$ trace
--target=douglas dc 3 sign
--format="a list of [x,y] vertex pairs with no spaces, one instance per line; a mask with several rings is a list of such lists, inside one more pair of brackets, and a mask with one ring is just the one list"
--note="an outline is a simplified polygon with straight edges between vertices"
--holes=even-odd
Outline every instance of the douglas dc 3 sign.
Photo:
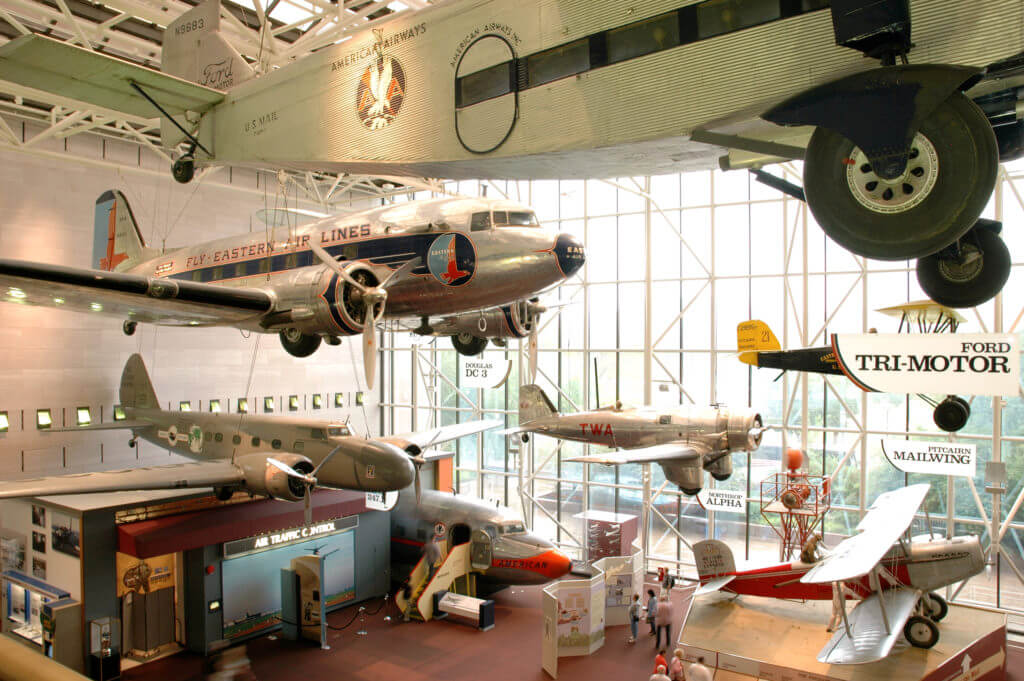
[[847,376],[863,390],[896,393],[926,393],[988,395],[996,396],[1017,394],[1019,387],[1019,349],[1016,335],[1005,334],[872,334],[844,335],[833,335],[832,344],[836,359]]

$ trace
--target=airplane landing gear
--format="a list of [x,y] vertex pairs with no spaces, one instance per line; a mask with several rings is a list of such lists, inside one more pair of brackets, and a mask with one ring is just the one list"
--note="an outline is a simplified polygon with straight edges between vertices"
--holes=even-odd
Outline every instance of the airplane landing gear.
[[281,331],[279,335],[282,345],[287,352],[293,356],[298,357],[307,357],[314,353],[321,343],[321,336],[315,335],[305,334],[295,328],[288,328]]
[[230,487],[224,486],[214,487],[214,497],[220,501],[228,501],[233,497],[234,493],[234,489]]
[[983,209],[996,183],[998,149],[992,128],[982,111],[962,93],[957,90],[923,119],[912,142],[903,172],[890,178],[888,172],[877,171],[864,152],[842,134],[820,125],[813,133],[805,156],[804,185],[808,206],[827,235],[852,253],[880,260],[923,258],[954,242],[969,230]]
[[935,592],[931,592],[921,598],[922,609],[925,616],[935,622],[939,622],[948,614],[949,606],[945,599]]
[[454,347],[458,353],[467,356],[473,356],[478,355],[485,349],[488,342],[486,338],[480,338],[468,333],[459,333],[451,336],[451,340]]
[[138,438],[135,436],[131,437],[128,442],[129,447],[134,448],[137,446],[137,442]]
[[1011,268],[1011,258],[1007,247],[995,229],[980,220],[978,224],[961,239],[937,253],[918,259],[916,268],[918,281],[925,293],[937,303],[955,308],[972,307],[991,299],[1000,291],[1008,279]]
[[971,410],[967,401],[956,395],[948,396],[934,408],[933,419],[936,425],[941,429],[947,432],[956,432],[963,428],[970,417]]
[[908,641],[914,646],[920,648],[931,648],[938,642],[939,636],[939,632],[938,628],[933,621],[925,617],[914,615],[909,618],[904,627],[904,634]]
[[124,321],[122,327],[123,333],[128,336],[132,335],[136,332],[137,328],[137,322],[131,321]]
[[194,157],[190,152],[174,161],[171,168],[173,177],[178,183],[187,184],[193,179],[195,173],[194,164]]

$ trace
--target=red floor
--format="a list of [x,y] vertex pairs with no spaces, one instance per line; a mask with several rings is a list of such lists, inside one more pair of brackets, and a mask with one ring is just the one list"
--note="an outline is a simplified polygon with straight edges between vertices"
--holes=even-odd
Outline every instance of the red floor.
[[[330,631],[330,650],[321,651],[312,643],[299,643],[263,637],[247,644],[255,677],[261,681],[334,678],[357,681],[401,680],[406,681],[442,680],[447,681],[540,681],[550,679],[541,668],[540,633],[541,629],[540,587],[516,587],[496,594],[496,627],[486,633],[452,622],[383,622],[384,611],[365,620],[366,636],[357,636],[358,620],[342,631]],[[653,638],[647,636],[642,621],[640,638],[636,644],[627,645],[628,626],[609,627],[605,645],[591,656],[559,658],[559,680],[635,681],[650,676],[654,655]],[[156,679],[163,681],[190,681],[202,678],[202,659],[194,654],[182,653],[125,672],[123,680]],[[1024,681],[1024,650],[1011,645],[1007,651],[1008,680]],[[329,615],[331,626],[342,626],[354,616],[353,607]],[[678,612],[682,612],[682,600],[677,590],[674,600]],[[381,602],[366,603],[371,611]]]

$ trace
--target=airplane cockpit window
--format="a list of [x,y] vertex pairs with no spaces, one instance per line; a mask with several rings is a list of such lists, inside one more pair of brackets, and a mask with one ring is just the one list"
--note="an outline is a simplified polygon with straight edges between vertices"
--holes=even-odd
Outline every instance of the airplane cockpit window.
[[499,528],[499,532],[502,534],[521,534],[525,533],[525,528],[522,522],[518,521],[512,521],[502,524]]
[[493,216],[494,226],[540,227],[540,225],[535,213],[531,211],[494,211]]
[[327,430],[330,437],[334,437],[347,436],[350,434],[347,426],[329,426]]
[[497,537],[498,533],[497,528],[493,525],[485,525],[483,529],[492,539]]
[[320,428],[311,428],[311,438],[316,439],[322,440],[326,439],[326,435],[324,429]]
[[470,223],[471,231],[481,231],[491,229],[491,215],[487,212],[479,212],[472,215]]
[[662,425],[667,425],[671,424],[671,415],[660,415],[658,419],[658,423]]

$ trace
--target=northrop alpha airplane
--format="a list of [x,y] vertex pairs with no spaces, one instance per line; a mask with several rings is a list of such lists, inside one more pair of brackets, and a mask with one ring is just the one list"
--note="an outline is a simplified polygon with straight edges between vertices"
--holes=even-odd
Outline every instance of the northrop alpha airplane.
[[[717,539],[695,543],[693,548],[701,585],[698,595],[719,590],[735,594],[798,600],[833,600],[838,609],[833,616],[835,634],[817,656],[819,662],[830,664],[859,664],[885,658],[901,633],[914,647],[931,648],[940,639],[936,623],[946,616],[949,606],[936,590],[979,574],[984,568],[984,555],[977,535],[911,542],[901,536],[911,524],[930,487],[926,484],[917,484],[879,495],[857,527],[857,533],[818,557],[816,543],[806,545],[799,561],[737,571],[730,547]],[[846,599],[860,599],[848,615],[845,605]]]
[[684,493],[695,496],[703,487],[705,469],[717,480],[727,480],[732,474],[731,453],[738,451],[753,451],[759,447],[764,429],[760,415],[750,410],[719,407],[695,407],[667,410],[624,408],[620,404],[585,412],[559,414],[541,387],[531,384],[519,387],[519,426],[504,433],[521,433],[525,442],[530,432],[561,439],[618,448],[615,452],[574,457],[565,460],[610,465],[633,463],[659,463],[667,480],[679,486]]
[[424,462],[444,455],[429,448],[499,426],[498,421],[477,421],[437,428],[419,433],[373,438],[352,435],[346,425],[317,420],[286,417],[171,411],[161,409],[141,356],[131,355],[122,373],[119,397],[125,420],[49,431],[54,432],[121,429],[132,430],[131,446],[140,438],[195,461],[188,463],[10,481],[0,484],[0,498],[122,491],[213,487],[218,498],[227,500],[238,490],[288,501],[305,501],[308,523],[310,494],[315,487],[376,491],[394,491],[410,486],[419,489],[419,468]]
[[571,560],[550,542],[526,530],[522,518],[507,508],[486,503],[479,499],[432,490],[423,490],[418,501],[411,488],[400,492],[398,502],[391,515],[391,536],[393,561],[415,564],[420,557],[423,544],[441,527],[448,547],[470,542],[470,563],[482,580],[492,587],[505,585],[542,584],[567,574],[571,567]]
[[[806,200],[815,220],[834,241],[857,255],[884,260],[918,259],[919,280],[932,299],[977,303],[1004,283],[1011,263],[1005,245],[993,230],[975,225],[995,186],[999,162],[1024,153],[1019,58],[1024,45],[1024,0],[878,0],[751,2],[736,0],[637,0],[624,9],[620,0],[457,0],[398,15],[346,36],[318,42],[321,20],[295,43],[316,51],[277,68],[265,68],[263,31],[258,54],[241,55],[220,34],[221,16],[241,22],[210,0],[169,21],[162,37],[161,72],[33,33],[0,46],[0,79],[82,102],[89,108],[160,119],[162,144],[186,147],[172,169],[179,181],[190,181],[197,165],[226,164],[385,175],[467,178],[615,177],[716,168],[753,168],[765,182]],[[759,167],[786,160],[803,160],[803,188],[762,173]]]
[[373,387],[377,352],[376,323],[384,318],[416,317],[422,321],[418,333],[435,334],[428,317],[441,316],[439,327],[450,333],[456,349],[467,355],[482,352],[487,338],[524,337],[536,329],[540,307],[527,299],[573,275],[585,260],[583,247],[571,234],[553,234],[541,228],[533,210],[507,200],[451,198],[403,203],[316,221],[264,237],[262,233],[239,235],[161,253],[145,245],[126,199],[119,191],[107,191],[96,202],[93,270],[0,259],[0,300],[112,315],[123,319],[125,333],[132,334],[139,322],[183,326],[229,326],[279,335],[282,345],[292,356],[307,357],[324,341],[335,346],[342,336],[362,334],[366,382]]

